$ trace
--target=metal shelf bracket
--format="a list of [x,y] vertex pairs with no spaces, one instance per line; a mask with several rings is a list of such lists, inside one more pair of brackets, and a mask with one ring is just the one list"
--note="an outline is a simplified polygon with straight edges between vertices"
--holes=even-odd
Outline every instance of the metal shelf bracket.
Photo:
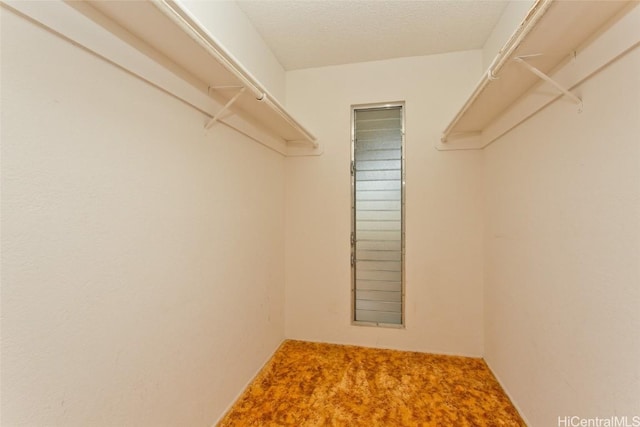
[[241,86],[237,87],[213,87],[208,89],[228,89],[232,88],[235,89],[239,89],[237,93],[205,124],[205,129],[211,128],[220,118],[224,112],[230,108],[243,93],[246,89],[246,87]]
[[525,60],[530,57],[540,56],[539,55],[528,55],[520,56],[513,58],[513,60],[523,65],[527,69],[534,74],[543,80],[549,83],[578,105],[578,112],[582,112],[583,108],[583,104],[582,100],[562,85],[543,72],[538,69],[527,62]]

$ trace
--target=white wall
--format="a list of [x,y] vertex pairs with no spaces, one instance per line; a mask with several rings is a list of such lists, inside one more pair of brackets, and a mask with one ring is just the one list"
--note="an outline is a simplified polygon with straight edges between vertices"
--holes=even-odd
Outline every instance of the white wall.
[[282,341],[284,334],[284,161],[281,156],[220,125],[204,133],[204,116],[164,93],[4,9],[2,13],[2,304],[2,426],[207,426],[213,424]]
[[[288,338],[478,356],[482,354],[482,180],[480,152],[437,152],[434,147],[443,129],[470,92],[481,72],[481,51],[466,52],[292,71],[287,73],[288,108],[316,132],[325,149],[324,155],[318,158],[287,158],[286,163],[286,334]],[[407,158],[406,209],[406,330],[350,325],[350,106],[354,104],[406,100],[406,154]]]
[[194,16],[212,36],[244,66],[264,87],[269,93],[283,104],[285,100],[285,70],[246,16],[233,0],[217,0],[213,1],[191,0],[177,0],[180,4]]
[[487,70],[500,51],[527,15],[528,12],[535,2],[534,0],[511,0],[505,8],[500,18],[483,46],[483,70]]
[[584,101],[584,111],[579,115],[571,102],[557,101],[485,149],[486,220],[485,283],[485,358],[532,427],[558,425],[558,417],[573,416],[587,417],[640,416],[640,143],[640,51],[636,49],[576,89]]

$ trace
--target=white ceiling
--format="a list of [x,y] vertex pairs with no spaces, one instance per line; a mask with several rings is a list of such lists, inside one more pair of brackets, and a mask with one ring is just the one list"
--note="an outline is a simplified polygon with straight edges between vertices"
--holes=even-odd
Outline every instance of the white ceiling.
[[286,70],[422,55],[481,48],[486,40],[508,2],[504,0],[281,0],[237,0],[237,4],[245,13]]

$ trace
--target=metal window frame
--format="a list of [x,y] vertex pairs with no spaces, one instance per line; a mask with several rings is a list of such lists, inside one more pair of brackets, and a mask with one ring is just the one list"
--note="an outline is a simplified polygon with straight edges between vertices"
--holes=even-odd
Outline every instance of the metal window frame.
[[[405,135],[406,105],[405,101],[390,102],[363,104],[351,104],[351,160],[350,164],[351,190],[351,291],[351,325],[359,326],[382,327],[400,329],[406,329],[406,291],[405,246],[406,186],[406,162],[405,149],[406,137]],[[401,107],[401,271],[401,324],[395,324],[367,321],[359,321],[355,320],[356,312],[356,278],[355,247],[356,219],[355,156],[355,121],[356,111],[361,110],[376,110],[397,108]]]

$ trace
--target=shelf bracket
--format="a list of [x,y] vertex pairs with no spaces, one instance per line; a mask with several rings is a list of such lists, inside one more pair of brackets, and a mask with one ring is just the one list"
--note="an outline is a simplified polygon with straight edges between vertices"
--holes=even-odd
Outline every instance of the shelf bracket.
[[525,59],[531,56],[540,56],[538,55],[529,55],[525,56],[521,56],[512,58],[517,62],[521,64],[531,72],[543,80],[549,83],[578,105],[578,112],[582,112],[583,108],[583,104],[582,100],[562,85],[543,72],[537,68],[528,63]]
[[[223,113],[230,108],[243,93],[246,89],[246,87],[238,87],[238,92],[218,111],[205,125],[205,129],[211,128],[220,118]],[[229,87],[225,87],[226,90]]]

